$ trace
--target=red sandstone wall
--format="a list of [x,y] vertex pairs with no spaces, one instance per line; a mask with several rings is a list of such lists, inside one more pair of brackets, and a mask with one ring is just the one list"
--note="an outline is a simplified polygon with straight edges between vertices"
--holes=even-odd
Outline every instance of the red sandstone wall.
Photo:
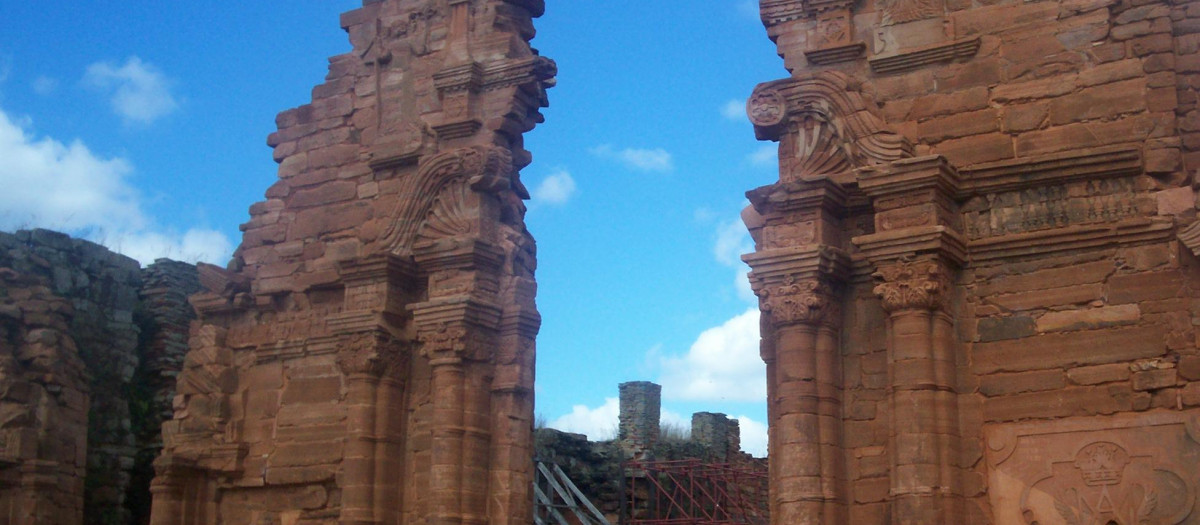
[[[762,16],[790,71],[801,83],[830,69],[845,74],[845,91],[866,101],[853,118],[823,95],[788,95],[788,108],[779,112],[768,94],[751,100],[749,110],[762,138],[780,139],[781,183],[755,191],[748,220],[760,252],[748,258],[757,273],[765,316],[764,355],[770,363],[796,342],[778,334],[819,320],[812,314],[827,300],[810,294],[802,315],[783,319],[783,306],[797,304],[775,289],[772,250],[845,249],[845,270],[819,270],[819,291],[841,306],[839,394],[840,438],[821,425],[821,458],[836,454],[845,471],[817,469],[825,494],[784,482],[807,468],[775,459],[778,446],[805,442],[804,428],[773,430],[773,484],[777,498],[807,493],[814,501],[831,501],[824,515],[797,520],[803,523],[930,523],[919,507],[900,505],[907,487],[895,469],[944,462],[942,481],[913,489],[965,500],[961,517],[944,523],[1105,523],[1189,523],[1200,518],[1194,483],[1200,440],[1195,427],[1200,411],[1200,351],[1195,327],[1200,317],[1200,261],[1196,256],[1194,180],[1200,165],[1196,84],[1200,77],[1200,6],[1196,2],[1080,0],[1030,2],[899,0],[858,3],[764,0]],[[920,286],[930,302],[919,306],[951,320],[954,377],[914,372],[897,349],[913,348],[898,324],[916,296],[890,296]],[[912,384],[955,394],[918,404],[915,412],[898,405],[895,392]],[[921,155],[944,155],[939,183],[893,182],[916,172]],[[905,260],[935,260],[943,274],[917,275],[883,271]],[[772,422],[788,421],[787,377],[779,376]],[[825,208],[818,214],[788,196],[820,190]],[[802,114],[832,114],[835,132],[823,131],[818,117],[805,129]],[[941,230],[938,249],[914,232]],[[1097,502],[1104,486],[1115,502],[1105,507]],[[931,370],[939,366],[936,322]],[[912,145],[911,151],[887,137],[893,131]],[[943,410],[958,412],[953,424],[941,419]],[[838,192],[817,182],[835,180]],[[779,124],[781,113],[799,124]],[[812,276],[792,271],[797,282]]]

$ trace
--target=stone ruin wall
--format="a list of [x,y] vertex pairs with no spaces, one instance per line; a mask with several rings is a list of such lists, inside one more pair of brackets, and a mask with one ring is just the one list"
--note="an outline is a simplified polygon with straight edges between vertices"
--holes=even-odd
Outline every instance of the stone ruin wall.
[[192,331],[171,420],[163,426],[164,452],[155,462],[153,525],[232,524],[525,523],[531,514],[534,337],[541,321],[534,305],[535,246],[523,222],[527,193],[517,172],[531,161],[520,136],[539,122],[556,66],[529,46],[542,0],[369,0],[341,17],[353,50],[332,58],[325,82],[313,89],[312,102],[278,115],[278,130],[267,139],[279,164],[279,179],[251,209],[241,244],[228,268],[200,265],[202,292],[191,299],[201,318]]
[[195,290],[196,270],[192,265],[162,259],[143,270],[136,262],[96,244],[46,230],[0,233],[0,268],[8,275],[0,291],[5,304],[6,345],[1,357],[9,366],[1,374],[0,442],[5,443],[0,492],[0,514],[10,523],[119,524],[139,522],[148,515],[148,478],[144,474],[160,445],[158,435],[164,417],[162,403],[169,409],[175,388],[173,379],[186,348],[172,342],[185,338],[193,311],[182,298]]
[[[697,460],[706,464],[725,464],[750,470],[765,471],[767,458],[755,458],[741,450],[739,421],[722,413],[698,412],[692,415],[689,437],[665,436],[660,433],[661,385],[646,381],[634,381],[619,384],[618,434],[614,440],[590,441],[586,435],[565,432],[549,428],[540,428],[535,431],[535,460],[558,465],[589,500],[614,524],[621,522],[622,500],[628,505],[630,489],[627,476],[635,475],[636,469],[627,469],[624,463],[631,460],[650,461]],[[764,494],[750,494],[754,487],[744,487],[750,499],[766,499]],[[649,498],[647,493],[640,493],[636,498],[643,506]],[[645,514],[646,509],[625,509],[626,512]]]
[[758,86],[747,107],[759,138],[780,142],[780,182],[747,193],[753,206],[743,214],[756,242],[756,252],[746,256],[764,315],[762,353],[769,367],[772,523],[1138,523],[1197,523],[1200,396],[1200,262],[1193,186],[1200,164],[1200,2],[1156,0],[898,0],[838,1],[762,0],[761,17],[792,76]]

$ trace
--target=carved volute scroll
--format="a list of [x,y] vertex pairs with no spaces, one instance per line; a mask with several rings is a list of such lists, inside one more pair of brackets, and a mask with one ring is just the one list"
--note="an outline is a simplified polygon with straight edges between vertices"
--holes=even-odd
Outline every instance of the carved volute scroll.
[[872,276],[879,282],[872,291],[881,299],[885,310],[896,311],[920,309],[933,310],[940,309],[944,304],[951,286],[950,277],[950,269],[942,262],[935,259],[926,259],[920,260],[902,259],[890,264],[881,266]]
[[874,102],[863,93],[859,84],[844,74],[834,71],[823,71],[802,77],[786,79],[760,84],[748,100],[747,111],[759,140],[781,141],[780,177],[786,182],[822,175],[842,174],[859,167],[877,165],[912,156],[913,146],[902,136],[890,130],[878,114]]
[[468,234],[473,228],[465,214],[472,206],[465,202],[469,191],[496,192],[513,188],[513,166],[511,154],[503,148],[476,146],[453,150],[434,157],[423,163],[417,173],[404,182],[403,194],[411,196],[398,204],[392,224],[384,237],[388,251],[399,255],[410,254],[414,244],[421,235],[427,240],[450,234]]

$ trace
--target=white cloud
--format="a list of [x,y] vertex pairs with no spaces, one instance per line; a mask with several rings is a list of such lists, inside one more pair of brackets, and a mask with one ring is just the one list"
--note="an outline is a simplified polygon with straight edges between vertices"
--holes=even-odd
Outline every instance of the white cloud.
[[625,148],[618,150],[607,144],[603,144],[589,149],[590,153],[599,157],[617,161],[633,169],[650,172],[671,172],[674,168],[672,154],[661,148]]
[[39,95],[46,96],[51,94],[58,88],[58,81],[53,78],[42,75],[36,78],[32,83],[32,87],[35,93]]
[[148,124],[175,111],[178,107],[178,103],[170,91],[169,81],[157,68],[132,55],[120,67],[108,62],[93,63],[88,67],[84,77],[85,84],[98,88],[111,95],[110,102],[115,113],[128,123]]
[[28,131],[29,121],[17,122],[0,110],[0,186],[5,188],[0,198],[0,228],[9,230],[30,227],[40,227],[62,231],[89,239],[137,259],[145,265],[159,256],[191,261],[202,260],[222,265],[228,260],[231,244],[223,234],[210,230],[192,229],[180,234],[162,231],[143,213],[140,194],[127,180],[134,170],[131,163],[120,157],[104,158],[95,154],[79,140],[66,144],[49,137],[38,138]]
[[674,399],[697,400],[746,401],[761,401],[766,398],[765,367],[759,355],[759,310],[754,307],[716,327],[708,329],[701,333],[685,355],[677,357],[666,357],[661,360],[662,373],[660,380],[665,395]]
[[768,425],[745,416],[736,416],[739,424],[741,447],[742,450],[756,457],[766,457],[768,448]]
[[561,169],[544,178],[533,191],[532,196],[535,201],[542,202],[553,205],[562,205],[569,201],[577,192],[577,185],[568,171]]
[[746,275],[748,269],[741,259],[741,255],[753,252],[754,248],[753,242],[746,227],[740,219],[720,223],[717,229],[713,252],[717,261],[724,265],[735,269],[734,285],[740,299],[750,302],[756,302],[756,297],[753,293]]
[[774,167],[778,165],[778,145],[773,143],[762,145],[755,151],[747,155],[746,159],[749,164],[759,167]]
[[574,405],[571,413],[562,416],[548,423],[548,427],[564,431],[585,434],[593,441],[601,441],[615,438],[617,433],[619,412],[619,398],[612,397],[606,399],[604,404],[595,408],[590,408],[585,405]]
[[745,100],[731,99],[721,106],[720,111],[722,116],[727,119],[733,121],[746,121],[747,119],[745,108]]

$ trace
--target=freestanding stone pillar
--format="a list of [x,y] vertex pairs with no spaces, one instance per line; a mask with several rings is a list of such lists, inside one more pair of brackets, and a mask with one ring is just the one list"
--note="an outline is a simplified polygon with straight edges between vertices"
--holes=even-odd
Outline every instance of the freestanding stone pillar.
[[200,266],[202,292],[191,299],[199,314],[175,400],[174,418],[164,425],[164,451],[155,464],[153,525],[296,524],[390,525],[397,524],[464,525],[529,523],[531,515],[534,338],[541,322],[535,306],[536,247],[523,221],[527,193],[518,172],[531,161],[520,136],[539,122],[556,66],[531,48],[532,20],[544,11],[541,0],[371,0],[341,17],[354,50],[332,59],[327,81],[313,90],[313,103],[282,113],[269,140],[280,163],[279,181],[267,191],[267,201],[253,205],[242,243],[229,267]]

